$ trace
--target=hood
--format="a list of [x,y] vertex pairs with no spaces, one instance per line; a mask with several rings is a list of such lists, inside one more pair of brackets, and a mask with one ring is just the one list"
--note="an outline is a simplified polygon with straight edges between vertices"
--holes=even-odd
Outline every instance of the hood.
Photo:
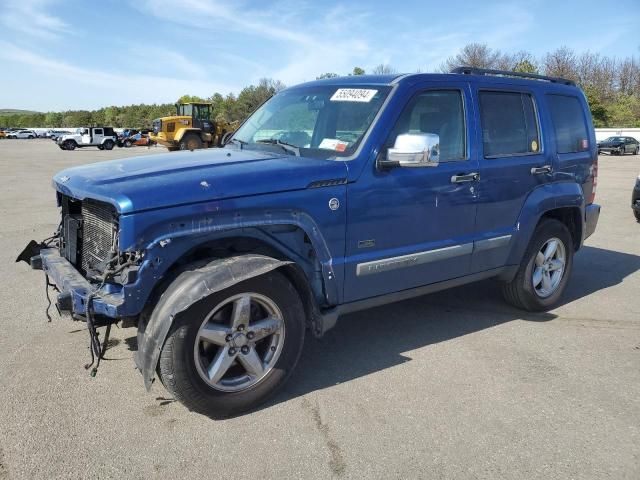
[[323,160],[269,152],[225,148],[179,152],[130,158],[86,165],[63,170],[53,177],[54,186],[59,192],[79,199],[90,198],[112,203],[122,215],[145,210],[230,198],[304,189],[314,182],[347,179],[347,167],[345,161]]

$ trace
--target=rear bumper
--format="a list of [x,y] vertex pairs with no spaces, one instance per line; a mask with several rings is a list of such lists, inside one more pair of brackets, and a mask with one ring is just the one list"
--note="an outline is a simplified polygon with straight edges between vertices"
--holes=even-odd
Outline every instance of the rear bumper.
[[[60,255],[58,250],[54,248],[47,248],[40,251],[39,255],[41,262],[42,269],[49,277],[60,291],[55,302],[61,310],[69,311],[74,315],[86,315],[86,306],[89,295],[97,288],[83,277],[81,273],[66,259]],[[94,297],[91,303],[93,313],[113,318],[122,316],[120,310],[123,304],[123,297],[114,292],[106,292],[102,289],[99,296]],[[41,263],[32,261],[32,266]],[[104,287],[108,289],[108,284]]]
[[593,234],[596,228],[599,217],[601,207],[597,204],[591,204],[586,206],[585,211],[585,229],[584,234],[583,241]]

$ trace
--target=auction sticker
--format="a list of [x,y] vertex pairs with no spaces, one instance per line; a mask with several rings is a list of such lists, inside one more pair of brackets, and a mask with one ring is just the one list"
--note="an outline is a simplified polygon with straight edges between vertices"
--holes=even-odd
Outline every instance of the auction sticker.
[[340,152],[344,152],[348,146],[348,142],[346,142],[336,139],[324,138],[317,148],[323,149],[332,150]]
[[357,102],[363,102],[365,103],[370,102],[377,92],[377,90],[373,89],[347,88],[340,88],[334,93],[330,99],[332,101]]

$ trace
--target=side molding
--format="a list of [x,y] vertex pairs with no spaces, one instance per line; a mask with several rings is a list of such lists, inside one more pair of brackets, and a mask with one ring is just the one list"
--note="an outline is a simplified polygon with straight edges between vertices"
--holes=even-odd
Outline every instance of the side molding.
[[145,386],[148,391],[153,382],[160,353],[170,329],[177,314],[186,310],[194,303],[214,293],[246,280],[266,273],[292,263],[261,255],[250,254],[214,260],[208,263],[204,263],[182,272],[169,286],[144,322],[141,320],[138,331],[138,350],[135,357],[136,365],[143,375]]

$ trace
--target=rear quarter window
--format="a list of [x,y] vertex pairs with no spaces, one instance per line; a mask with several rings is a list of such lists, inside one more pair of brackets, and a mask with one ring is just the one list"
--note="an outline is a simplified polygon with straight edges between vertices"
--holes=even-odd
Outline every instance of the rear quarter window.
[[557,148],[557,153],[573,153],[589,150],[587,127],[583,110],[582,104],[578,98],[574,96],[551,94],[547,94],[547,100],[553,125]]

